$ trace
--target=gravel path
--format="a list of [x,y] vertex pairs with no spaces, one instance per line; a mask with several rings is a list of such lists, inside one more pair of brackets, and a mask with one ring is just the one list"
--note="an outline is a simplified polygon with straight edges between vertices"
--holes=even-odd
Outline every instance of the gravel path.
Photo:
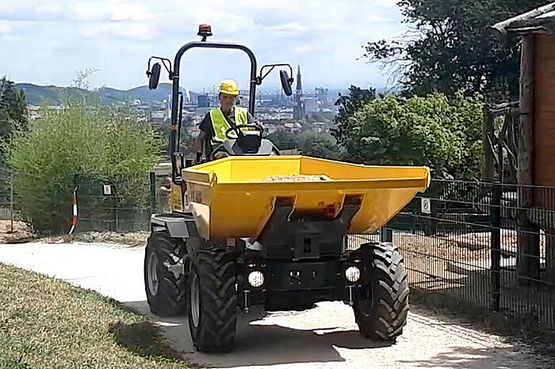
[[103,294],[114,298],[150,317],[161,326],[170,345],[191,362],[204,366],[230,368],[258,368],[271,366],[277,368],[555,368],[555,362],[552,358],[534,354],[528,345],[507,343],[500,337],[478,331],[469,326],[418,308],[412,308],[404,334],[392,345],[366,340],[358,334],[351,308],[339,302],[320,303],[315,309],[301,312],[281,312],[266,314],[258,308],[240,318],[235,350],[225,354],[205,354],[194,351],[188,331],[186,318],[162,319],[154,317],[149,313],[143,285],[143,261],[144,249],[105,244],[88,244],[84,243],[62,244],[29,243],[13,245],[0,245],[0,262],[6,263],[59,278],[81,287],[95,290]]

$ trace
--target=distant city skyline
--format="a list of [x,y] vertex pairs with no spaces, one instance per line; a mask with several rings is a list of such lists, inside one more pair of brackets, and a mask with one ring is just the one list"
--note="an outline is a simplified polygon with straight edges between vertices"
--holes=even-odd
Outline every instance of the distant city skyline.
[[[284,1],[278,3],[249,0],[231,2],[220,0],[203,3],[195,1],[161,0],[156,2],[117,0],[80,1],[60,0],[46,2],[39,0],[0,2],[0,52],[3,62],[2,74],[15,81],[44,85],[70,86],[77,72],[90,68],[100,69],[88,78],[92,87],[106,86],[126,90],[146,83],[145,69],[149,55],[160,55],[172,59],[177,49],[188,41],[198,39],[196,35],[198,23],[212,24],[214,41],[232,41],[245,44],[257,54],[259,65],[270,62],[289,62],[295,70],[299,63],[303,70],[303,83],[306,89],[322,86],[330,88],[346,88],[351,84],[363,87],[382,87],[388,85],[388,77],[374,65],[360,59],[365,42],[402,35],[406,29],[394,0],[350,0],[339,2],[330,0]],[[194,50],[183,59],[182,84],[195,92],[216,84],[223,78],[235,78],[242,87],[248,84],[248,59],[239,53],[220,50],[206,54],[207,50]],[[278,78],[275,72],[265,80],[264,88],[277,90]],[[168,82],[164,75],[161,82]]]

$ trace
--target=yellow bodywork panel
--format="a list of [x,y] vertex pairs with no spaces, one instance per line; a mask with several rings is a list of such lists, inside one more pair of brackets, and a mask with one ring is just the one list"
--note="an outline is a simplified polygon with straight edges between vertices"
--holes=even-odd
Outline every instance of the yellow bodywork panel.
[[179,212],[184,212],[182,187],[180,185],[172,184],[171,195],[171,205],[172,211]]
[[[269,156],[264,157],[244,156],[234,156],[198,165],[183,170],[183,177],[187,183],[187,204],[192,211],[201,237],[223,240],[230,238],[244,237],[257,238],[271,215],[277,197],[287,197],[294,198],[295,209],[305,211],[340,212],[346,196],[354,195],[362,198],[361,206],[351,222],[349,233],[363,233],[377,230],[383,226],[419,192],[424,191],[430,184],[430,170],[426,167],[367,166],[301,156]],[[327,176],[326,180],[301,182],[293,181],[263,182],[269,177],[294,175]]]

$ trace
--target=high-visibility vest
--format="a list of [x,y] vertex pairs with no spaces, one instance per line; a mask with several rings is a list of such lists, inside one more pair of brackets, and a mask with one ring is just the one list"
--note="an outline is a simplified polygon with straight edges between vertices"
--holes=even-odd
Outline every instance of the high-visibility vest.
[[[218,142],[222,142],[228,139],[225,134],[227,130],[232,127],[224,116],[220,108],[210,110],[210,116],[212,124],[214,131],[214,135],[213,140]],[[241,125],[248,124],[248,110],[245,108],[234,106],[235,125]],[[232,131],[229,135],[231,137],[237,138],[236,132]]]

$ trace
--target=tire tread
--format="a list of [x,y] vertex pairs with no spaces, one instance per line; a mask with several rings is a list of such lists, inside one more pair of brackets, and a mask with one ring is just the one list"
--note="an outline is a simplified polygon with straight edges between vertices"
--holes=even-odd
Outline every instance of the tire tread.
[[355,302],[353,307],[357,324],[362,335],[368,338],[390,341],[401,335],[407,319],[409,307],[408,299],[409,293],[408,278],[403,266],[403,258],[400,254],[398,248],[389,243],[372,242],[362,245],[371,256],[372,261],[370,289],[372,301],[362,299]]

